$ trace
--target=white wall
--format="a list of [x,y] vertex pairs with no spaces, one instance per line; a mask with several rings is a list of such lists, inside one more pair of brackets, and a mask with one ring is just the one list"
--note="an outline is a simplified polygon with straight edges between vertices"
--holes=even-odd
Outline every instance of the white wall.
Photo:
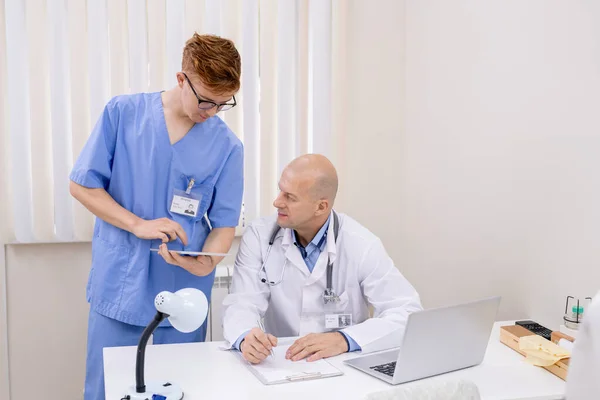
[[371,2],[350,1],[348,64],[349,99],[342,206],[381,236],[394,259],[420,292],[427,307],[494,294],[504,295],[500,318],[532,317],[552,327],[559,327],[565,295],[594,295],[600,286],[600,219],[599,150],[600,140],[600,24],[600,3],[591,1],[399,1],[390,0]]

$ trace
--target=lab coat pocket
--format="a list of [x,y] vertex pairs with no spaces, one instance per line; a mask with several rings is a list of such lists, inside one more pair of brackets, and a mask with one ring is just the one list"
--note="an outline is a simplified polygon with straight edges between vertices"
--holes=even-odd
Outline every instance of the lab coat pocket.
[[88,298],[92,301],[101,301],[119,305],[122,296],[124,281],[127,273],[131,252],[126,245],[110,243],[96,235],[93,241],[92,246],[92,269],[88,286],[89,291]]
[[353,314],[349,308],[349,300],[348,293],[344,291],[339,297],[339,301],[325,305],[325,310],[324,325],[325,331],[334,331],[345,328],[352,325],[352,318]]
[[[339,301],[337,302],[331,303],[325,306],[326,307],[326,312],[332,312],[337,314],[347,312],[349,307],[349,300],[348,291],[345,291],[345,292],[339,295]],[[328,310],[327,307],[328,307],[330,308]]]
[[349,303],[349,298],[346,291],[339,296],[339,302],[324,304],[323,299],[320,299],[320,306],[313,312],[303,312],[301,316],[299,335],[303,336],[309,333],[320,332],[327,332],[336,330],[342,327],[338,325],[329,327],[331,319],[337,320],[339,315],[352,314],[347,311]]

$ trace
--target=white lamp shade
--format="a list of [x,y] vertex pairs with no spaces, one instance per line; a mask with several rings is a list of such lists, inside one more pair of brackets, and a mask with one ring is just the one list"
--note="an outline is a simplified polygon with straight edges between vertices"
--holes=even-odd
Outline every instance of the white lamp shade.
[[166,291],[160,292],[155,299],[155,306],[157,310],[168,315],[168,319],[173,327],[179,331],[185,333],[189,333],[198,329],[206,319],[208,308],[208,302],[204,293],[198,289],[190,288],[184,288],[174,293]]

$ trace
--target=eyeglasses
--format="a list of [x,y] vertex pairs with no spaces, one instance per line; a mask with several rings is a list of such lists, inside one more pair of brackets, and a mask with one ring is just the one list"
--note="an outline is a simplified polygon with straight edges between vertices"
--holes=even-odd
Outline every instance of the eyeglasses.
[[237,105],[236,99],[233,95],[233,103],[216,103],[212,101],[204,100],[199,97],[193,86],[191,82],[185,73],[183,74],[187,81],[192,91],[196,97],[198,101],[198,108],[202,110],[210,110],[216,106],[217,112],[229,110]]

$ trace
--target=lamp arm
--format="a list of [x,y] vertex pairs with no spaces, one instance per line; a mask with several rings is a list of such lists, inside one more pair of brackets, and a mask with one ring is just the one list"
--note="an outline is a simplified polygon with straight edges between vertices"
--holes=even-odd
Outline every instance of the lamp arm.
[[148,326],[144,330],[139,342],[137,350],[136,367],[136,393],[145,393],[146,389],[144,378],[144,373],[145,351],[147,343],[150,337],[154,331],[163,320],[169,316],[161,312],[157,312],[153,319]]

